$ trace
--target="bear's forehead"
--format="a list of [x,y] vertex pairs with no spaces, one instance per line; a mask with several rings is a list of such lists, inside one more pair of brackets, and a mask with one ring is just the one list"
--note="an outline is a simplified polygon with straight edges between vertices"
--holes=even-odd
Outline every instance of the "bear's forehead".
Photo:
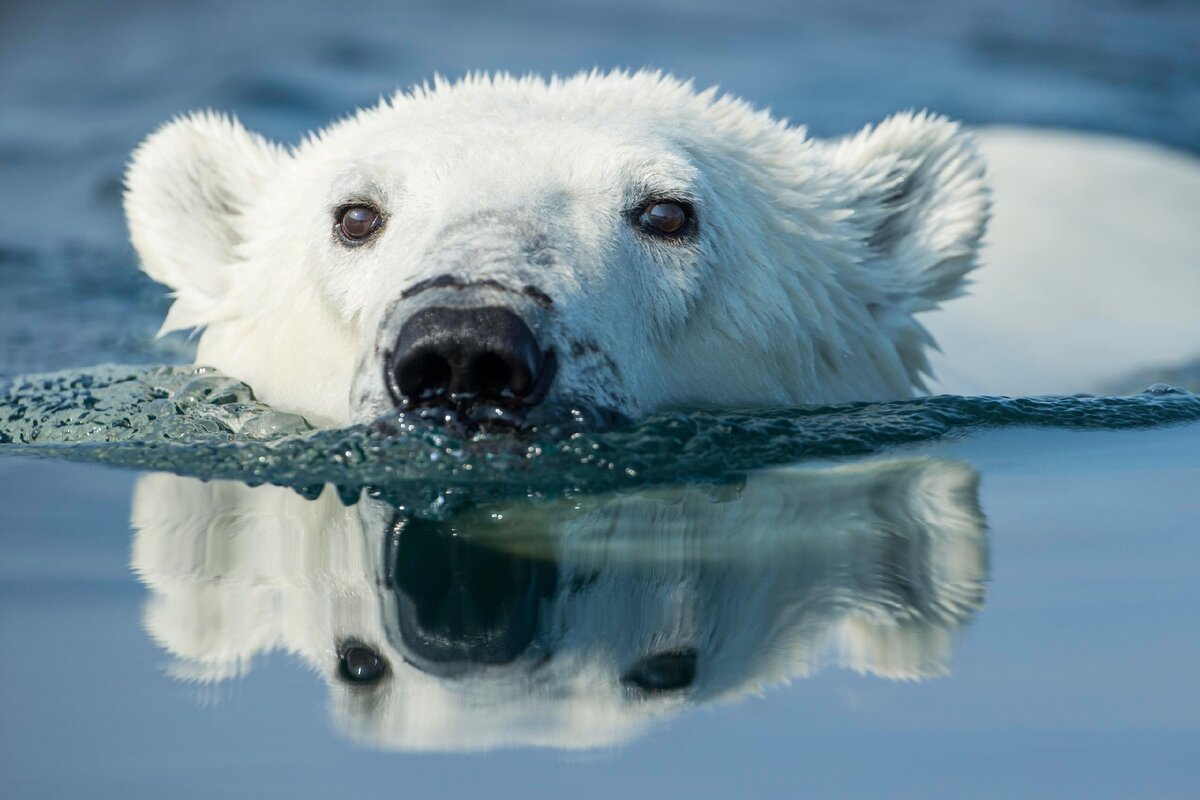
[[605,117],[594,112],[558,113],[546,108],[527,109],[499,107],[491,111],[419,106],[416,110],[388,109],[342,122],[324,131],[317,146],[326,153],[333,152],[362,154],[377,153],[429,156],[449,151],[459,157],[550,154],[557,155],[574,152],[581,155],[602,152],[621,159],[686,154],[688,136],[677,126],[647,113]]
[[437,117],[443,115],[466,122],[504,116],[519,120],[573,120],[587,122],[619,120],[638,125],[659,123],[674,124],[688,120],[715,122],[726,120],[738,123],[753,122],[758,129],[779,126],[767,112],[757,111],[741,100],[728,96],[718,96],[715,90],[696,93],[689,84],[669,77],[649,74],[626,75],[615,73],[603,75],[582,75],[563,80],[544,81],[535,77],[517,79],[505,75],[471,77],[455,83],[437,82],[432,86],[397,94],[363,115],[389,115]]
[[500,195],[570,191],[612,191],[676,193],[689,197],[701,172],[694,149],[669,131],[650,124],[639,126],[624,120],[571,119],[545,114],[533,116],[510,114],[465,119],[445,112],[425,115],[383,115],[364,124],[351,120],[326,133],[318,147],[300,154],[300,174],[339,193],[354,193],[376,187],[380,193],[441,190],[460,192],[469,187],[473,195],[485,190]]
[[638,73],[583,76],[565,80],[518,79],[505,76],[469,78],[454,84],[442,83],[397,96],[325,129],[300,148],[297,155],[316,150],[324,159],[391,158],[432,164],[451,157],[456,165],[474,161],[476,167],[522,160],[527,167],[556,163],[577,170],[587,165],[671,170],[675,166],[718,158],[724,161],[763,158],[774,161],[782,154],[798,155],[806,138],[803,129],[791,128],[739,100],[709,91],[696,94],[689,85],[664,76]]

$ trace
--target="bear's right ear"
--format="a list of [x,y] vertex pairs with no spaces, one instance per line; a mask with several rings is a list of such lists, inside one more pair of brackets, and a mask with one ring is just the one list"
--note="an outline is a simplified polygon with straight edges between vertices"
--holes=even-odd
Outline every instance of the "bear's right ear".
[[974,267],[989,213],[990,197],[985,178],[985,166],[972,137],[948,119],[926,113],[900,113],[854,135],[831,143],[828,151],[835,169],[850,176],[852,224],[867,249],[878,287],[894,309],[904,313],[927,311],[962,292],[965,275]]
[[288,156],[283,149],[246,130],[233,118],[210,112],[201,112],[172,121],[148,137],[134,153],[125,177],[124,206],[133,244],[147,275],[171,288],[176,300],[159,333],[204,325],[211,321],[228,283],[230,265],[238,260],[237,251],[243,239],[243,213]]

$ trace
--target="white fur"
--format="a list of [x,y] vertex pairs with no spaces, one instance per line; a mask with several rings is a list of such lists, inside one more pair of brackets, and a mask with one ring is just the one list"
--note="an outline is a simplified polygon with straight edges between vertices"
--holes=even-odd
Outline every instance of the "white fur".
[[[562,80],[477,75],[453,84],[439,80],[334,124],[289,152],[273,147],[226,118],[203,112],[168,124],[138,148],[129,170],[126,206],[133,239],[148,274],[171,287],[177,299],[163,329],[204,327],[196,358],[250,383],[265,401],[327,423],[368,418],[386,409],[380,355],[417,302],[398,302],[402,290],[427,277],[448,273],[470,280],[489,279],[517,289],[530,284],[554,298],[554,312],[542,315],[512,296],[480,295],[531,317],[542,345],[559,353],[560,373],[550,396],[586,399],[634,414],[673,404],[763,405],[886,399],[905,396],[921,385],[928,337],[912,315],[955,295],[973,262],[989,207],[981,162],[956,124],[924,114],[902,114],[846,140],[825,143],[713,89],[702,92],[658,72],[583,74]],[[694,202],[699,236],[690,244],[663,244],[635,231],[625,212],[653,194]],[[369,200],[385,210],[387,224],[371,244],[349,250],[332,237],[333,210],[351,200]]]
[[[370,500],[345,509],[330,491],[310,503],[289,490],[150,474],[139,482],[133,503],[133,567],[152,592],[144,613],[147,630],[175,659],[176,677],[211,682],[243,674],[257,655],[280,649],[296,655],[326,679],[336,723],[350,737],[387,748],[469,750],[519,745],[583,748],[620,742],[687,708],[757,693],[767,686],[813,673],[825,660],[891,679],[914,679],[945,673],[953,637],[982,605],[988,569],[985,530],[977,499],[977,475],[966,465],[923,458],[821,469],[784,468],[751,475],[742,486],[653,489],[537,506],[524,502],[484,510],[458,519],[459,528],[509,553],[557,561],[557,586],[542,604],[536,639],[542,658],[525,657],[444,677],[418,669],[387,610],[395,603],[383,581],[382,555],[392,510]],[[623,669],[648,654],[683,649],[697,652],[696,680],[686,691],[642,696],[619,683]],[[391,666],[380,684],[366,691],[349,689],[338,680],[336,645],[348,637],[378,648]]]

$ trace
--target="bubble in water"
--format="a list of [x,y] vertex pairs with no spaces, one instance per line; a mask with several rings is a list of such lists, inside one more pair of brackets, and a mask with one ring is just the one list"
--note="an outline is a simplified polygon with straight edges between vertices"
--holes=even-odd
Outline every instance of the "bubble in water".
[[1147,388],[1145,394],[1156,395],[1190,394],[1186,390],[1164,383],[1155,383]]

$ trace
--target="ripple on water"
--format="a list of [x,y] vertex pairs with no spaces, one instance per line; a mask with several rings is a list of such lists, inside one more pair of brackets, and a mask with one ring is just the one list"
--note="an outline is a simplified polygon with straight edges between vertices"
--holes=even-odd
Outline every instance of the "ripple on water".
[[[336,429],[314,429],[302,417],[270,408],[257,400],[247,385],[207,367],[104,366],[87,370],[23,376],[0,389],[0,455],[24,454],[96,462],[198,477],[282,485],[314,497],[326,483],[335,484],[344,502],[354,502],[363,490],[418,512],[440,511],[456,496],[477,500],[525,494],[566,496],[640,485],[719,480],[756,468],[808,459],[877,454],[898,446],[998,426],[1104,429],[1140,428],[1200,420],[1200,396],[1159,384],[1139,395],[1014,398],[939,396],[889,402],[773,409],[700,409],[659,412],[632,423],[570,406],[546,406],[531,417],[526,428],[514,434],[455,432],[400,413],[372,423]],[[597,419],[609,419],[609,427],[596,428]]]

